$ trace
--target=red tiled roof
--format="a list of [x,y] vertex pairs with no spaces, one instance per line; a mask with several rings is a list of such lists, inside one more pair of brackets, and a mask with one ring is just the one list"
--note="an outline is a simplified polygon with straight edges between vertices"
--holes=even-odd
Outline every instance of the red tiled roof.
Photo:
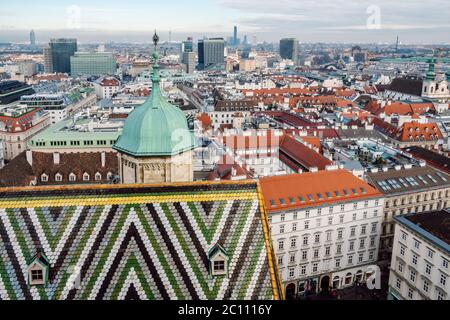
[[333,161],[331,161],[312,149],[308,147],[302,143],[291,136],[286,135],[282,141],[280,148],[280,153],[286,156],[295,163],[299,164],[303,167],[310,169],[316,167],[320,170],[325,170],[326,166],[331,165]]
[[100,85],[105,87],[114,86],[119,86],[120,84],[120,83],[117,79],[113,78],[104,78],[100,83]]
[[13,117],[0,115],[0,122],[3,122],[5,127],[6,131],[11,132],[16,132],[25,131],[33,127],[32,121],[36,114],[43,110],[40,108],[36,108],[18,117]]
[[358,201],[369,198],[382,196],[382,194],[362,180],[359,179],[346,170],[336,170],[332,171],[321,171],[313,173],[307,173],[260,178],[260,183],[266,207],[269,213],[291,209],[334,204],[339,202]]

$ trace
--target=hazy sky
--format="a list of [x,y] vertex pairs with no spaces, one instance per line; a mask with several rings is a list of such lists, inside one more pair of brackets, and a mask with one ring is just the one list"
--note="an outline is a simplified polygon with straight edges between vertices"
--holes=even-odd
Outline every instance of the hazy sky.
[[250,41],[254,40],[261,41],[275,41],[282,37],[296,37],[302,42],[394,42],[397,34],[403,43],[450,43],[450,0],[256,0],[160,0],[156,1],[132,0],[121,1],[109,0],[69,0],[49,1],[1,0],[0,9],[0,42],[9,41],[27,41],[29,30],[34,29],[40,42],[47,42],[50,37],[71,36],[77,37],[80,42],[105,41],[147,41],[155,28],[159,30],[162,40],[168,40],[168,31],[172,30],[172,40],[180,40],[190,34],[196,37],[216,35],[221,36],[231,35],[233,26],[238,25],[241,39],[246,33]]

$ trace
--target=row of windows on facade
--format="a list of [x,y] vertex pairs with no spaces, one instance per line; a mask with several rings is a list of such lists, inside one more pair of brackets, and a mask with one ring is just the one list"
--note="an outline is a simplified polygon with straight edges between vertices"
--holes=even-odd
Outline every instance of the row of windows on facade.
[[[289,267],[288,270],[288,278],[292,278],[296,277],[296,268],[294,267]],[[300,271],[298,275],[303,276],[307,275],[307,269],[308,265],[306,264],[300,266]],[[312,262],[312,268],[310,272],[315,273],[319,272],[319,264],[318,262],[314,262],[313,264]],[[338,269],[341,268],[341,262],[342,262],[341,258],[336,258],[335,260],[334,269]],[[363,253],[362,253],[358,255],[358,263],[363,263],[365,262]],[[348,256],[348,265],[350,265],[354,264],[354,257],[355,256],[352,255]],[[374,252],[370,251],[369,254],[368,260],[370,261],[374,260]],[[283,261],[279,259],[278,258],[278,263],[281,267],[283,265]],[[329,270],[329,266],[324,266],[323,270]]]
[[[54,177],[54,181],[59,182],[63,181],[63,175],[59,173],[56,173]],[[77,175],[73,173],[72,173],[68,175],[69,181],[73,182],[77,181]],[[89,181],[92,179],[91,178],[90,174],[86,173],[84,173],[82,177],[83,182],[84,181]],[[102,180],[102,174],[98,172],[94,175],[94,181],[98,181]],[[49,176],[44,173],[44,174],[41,175],[41,182],[48,182],[49,180]],[[113,173],[109,172],[107,174],[107,179],[109,180],[113,177]]]
[[[309,255],[309,250],[302,250],[301,253],[300,262],[304,262],[308,261]],[[289,264],[297,263],[297,252],[293,252],[289,254]],[[312,260],[313,259],[315,260],[320,259],[320,248],[314,248]],[[281,267],[284,263],[284,259],[285,255],[278,255],[278,263]],[[326,246],[325,249],[325,257],[329,257],[331,252],[331,246]],[[336,250],[336,255],[342,255],[342,245],[337,245]],[[354,255],[353,253],[348,256],[348,264],[352,264]],[[364,257],[364,252],[359,252],[359,262],[362,262]],[[374,251],[369,251],[369,259],[372,260]],[[354,251],[354,243],[349,246],[349,251]],[[375,247],[375,240],[371,240],[371,247]],[[365,250],[365,246],[364,244],[359,248]]]
[[[307,194],[307,199],[311,202],[315,202],[314,198],[312,194]],[[306,202],[304,196],[298,196],[297,199],[302,204]],[[280,205],[286,205],[287,203],[284,198],[278,198]],[[296,204],[296,199],[292,196],[288,199],[290,204]],[[321,193],[317,193],[317,198],[320,202],[325,199]],[[325,192],[326,198],[331,199],[333,195],[329,192]],[[353,209],[358,209],[360,204],[356,201],[353,205]],[[343,204],[339,206],[341,211],[345,211],[347,205]],[[273,208],[276,204],[275,200],[269,199],[270,204]],[[364,208],[369,207],[369,199],[364,202]],[[344,188],[344,196],[349,196],[349,192]],[[335,191],[335,197],[341,197],[339,191]],[[329,212],[333,214],[334,206],[329,207]],[[359,194],[355,189],[351,189],[354,195]],[[374,205],[378,206],[380,200],[375,200]],[[367,191],[361,187],[361,191],[364,195]],[[322,211],[322,208],[317,209]]]
[[[68,144],[68,141],[50,141],[50,146],[68,146],[66,145],[75,146],[81,146],[82,143],[85,146],[93,146],[95,141],[90,140],[86,140],[84,141],[70,141]],[[106,140],[97,140],[96,142],[95,140],[96,145],[101,146],[105,146],[109,144],[112,145],[116,142],[113,140],[108,141]],[[45,147],[47,143],[45,142],[34,142],[35,146],[40,147]]]
[[[371,223],[371,233],[377,233],[377,228],[378,222]],[[279,234],[283,234],[287,232],[286,225],[282,224],[284,225],[279,225]],[[295,222],[291,224],[291,232],[295,232],[298,231],[298,223]],[[309,230],[311,226],[310,225],[310,221],[306,220],[303,224],[303,230]],[[361,230],[360,235],[366,235],[367,231],[367,224],[361,226]],[[322,225],[322,219],[316,219],[316,223],[315,227],[319,229]],[[351,232],[350,236],[352,237],[356,235],[356,226],[351,226]],[[333,217],[328,217],[328,226],[332,226],[334,221]],[[340,234],[342,237],[343,229],[338,231],[338,239]],[[357,216],[355,214],[352,221],[356,221]],[[339,223],[342,224],[344,223],[344,220],[339,219]],[[363,215],[363,219],[367,219],[367,215]],[[332,231],[327,231],[328,233]]]
[[[431,293],[431,283],[430,281],[426,279],[422,279],[422,286],[420,287],[423,292],[428,297]],[[435,289],[434,297],[431,297],[437,300],[445,300],[447,294],[441,289],[437,286]],[[416,297],[415,290],[410,287],[406,283],[407,289],[407,295],[409,299],[413,300],[417,299]],[[402,279],[397,277],[395,286],[397,290],[401,291],[402,289],[403,283]],[[415,273],[411,273],[410,276],[409,280],[414,283],[414,287],[417,289],[419,288],[416,284],[416,277]]]
[[[439,283],[444,289],[447,283],[448,276],[440,272],[439,277]],[[433,267],[429,264],[427,263],[424,268],[424,271],[426,275],[431,276],[433,272]],[[409,280],[414,283],[415,283],[416,277],[418,272],[410,268],[409,277],[410,275]],[[405,269],[405,263],[399,261],[397,269],[399,273],[403,274]],[[412,263],[414,264],[412,265],[417,265],[417,256],[416,259],[416,264]]]
[[[443,190],[438,192],[432,192],[430,196],[427,193],[423,195],[419,194],[415,198],[415,202],[425,201],[438,199],[442,199],[444,194]],[[386,200],[385,205],[386,208],[390,208],[391,206],[395,207],[401,204],[402,205],[410,204],[414,204],[414,197],[410,196],[408,199],[404,198],[400,199],[396,199],[392,200],[392,205],[390,200]],[[449,198],[449,190],[445,190],[445,198]]]
[[[292,218],[291,220],[295,221],[299,219],[307,219],[312,217],[311,210],[306,210],[303,216],[303,212],[300,212],[301,216],[299,218],[299,213],[297,212],[292,213]],[[369,215],[369,211],[364,211],[362,214],[362,219],[367,219]],[[352,221],[358,221],[358,213],[354,212],[352,215]],[[286,222],[286,214],[284,213],[280,215],[280,222]],[[344,223],[345,219],[345,215],[339,215],[339,222],[340,224]],[[334,217],[328,217],[328,225],[332,225],[334,222]],[[322,208],[318,208],[315,215],[319,216],[322,215]],[[378,217],[378,210],[374,210],[372,213],[372,217]],[[321,226],[321,218],[316,220],[316,226],[319,227]],[[309,225],[309,221],[305,221],[305,229],[308,229]],[[333,207],[329,207],[329,214],[333,214]],[[273,216],[269,216],[269,223],[273,223]],[[344,211],[343,209],[340,211]]]
[[[285,240],[281,239],[283,240],[278,240],[278,250],[281,251],[285,250]],[[359,239],[359,250],[365,249],[366,242],[366,238],[361,238],[363,239]],[[290,241],[290,248],[294,250],[297,246],[297,238],[291,238]],[[309,246],[309,235],[305,235],[302,242],[303,246]],[[376,247],[376,236],[372,236],[370,239],[370,247]],[[355,240],[351,240],[349,243],[349,251],[355,250]],[[342,244],[336,244],[336,254],[342,254]],[[320,234],[316,234],[314,237],[314,244],[320,244]],[[325,246],[325,255],[330,255],[331,246]],[[332,241],[331,237],[331,233],[327,233],[327,243]],[[343,240],[343,236],[341,232],[338,232],[338,240]],[[318,250],[320,249],[315,249],[314,257],[318,256]],[[306,249],[303,253],[304,257],[307,252]],[[307,258],[302,258],[305,259]]]
[[[401,236],[399,241],[400,249],[400,255],[405,257],[405,253],[407,248],[406,242],[408,241],[408,234],[402,231],[401,232]],[[433,261],[435,254],[435,252],[431,249],[427,247],[427,259]],[[422,245],[422,242],[414,238],[413,237],[414,249],[415,250],[420,250]],[[413,249],[411,250],[412,254],[412,263],[413,265],[417,265],[419,255],[416,253],[414,253]],[[446,258],[442,257],[441,258],[441,267],[447,269],[449,268],[449,262]],[[430,265],[427,262],[426,265]]]

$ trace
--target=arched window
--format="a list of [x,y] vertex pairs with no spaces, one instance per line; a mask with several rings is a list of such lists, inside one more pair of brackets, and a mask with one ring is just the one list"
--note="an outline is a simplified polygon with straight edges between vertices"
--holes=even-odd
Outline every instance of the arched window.
[[335,276],[333,279],[333,288],[336,289],[340,287],[340,278],[339,276]]
[[355,281],[357,282],[361,282],[363,273],[362,270],[358,270],[355,276]]
[[83,176],[83,181],[89,181],[90,179],[90,175],[88,173],[84,173]]
[[48,182],[48,175],[46,175],[45,173],[41,175],[41,181],[44,182]]
[[347,273],[345,279],[345,285],[349,285],[351,284],[353,279],[353,275],[351,273]]
[[59,173],[58,172],[55,176],[55,181],[57,182],[61,182],[62,180],[62,175]]

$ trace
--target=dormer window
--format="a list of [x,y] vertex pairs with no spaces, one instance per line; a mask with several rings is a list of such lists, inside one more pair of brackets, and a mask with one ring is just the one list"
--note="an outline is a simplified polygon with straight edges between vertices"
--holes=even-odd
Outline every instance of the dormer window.
[[84,173],[83,176],[83,181],[89,181],[90,179],[90,175],[88,173]]
[[69,176],[69,181],[71,182],[75,182],[76,180],[76,175],[73,173],[72,172]]
[[95,179],[96,181],[100,181],[102,178],[102,176],[98,171],[95,175]]
[[57,182],[61,182],[62,180],[62,175],[58,173],[55,175],[55,181]]
[[46,256],[42,253],[37,253],[31,260],[28,267],[28,284],[31,286],[42,285],[46,285],[48,279],[49,267],[50,263]]
[[228,255],[226,251],[221,245],[217,244],[212,248],[210,249],[208,253],[209,259],[209,270],[210,276],[214,277],[215,276],[227,276],[228,272],[228,259],[229,261]]
[[48,182],[48,175],[44,174],[42,174],[41,177],[41,181],[44,182]]

